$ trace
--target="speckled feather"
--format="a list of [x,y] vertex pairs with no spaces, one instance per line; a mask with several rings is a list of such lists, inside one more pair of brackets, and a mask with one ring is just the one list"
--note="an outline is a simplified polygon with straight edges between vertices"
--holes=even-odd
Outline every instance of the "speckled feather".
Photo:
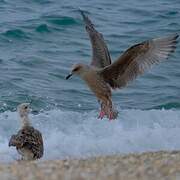
[[37,130],[31,126],[27,126],[18,131],[19,132],[15,135],[12,135],[10,140],[9,142],[9,146],[14,146],[16,147],[18,151],[22,149],[23,149],[27,150],[33,154],[33,159],[38,159],[42,157],[43,155],[44,148],[43,147],[43,141],[41,133]]

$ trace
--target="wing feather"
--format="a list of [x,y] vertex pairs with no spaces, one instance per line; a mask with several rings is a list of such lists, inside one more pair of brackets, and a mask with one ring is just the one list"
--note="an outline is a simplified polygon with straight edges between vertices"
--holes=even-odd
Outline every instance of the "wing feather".
[[91,65],[96,67],[101,68],[105,67],[111,64],[111,59],[109,51],[107,46],[105,42],[102,34],[97,31],[94,27],[94,26],[90,19],[86,16],[82,10],[80,10],[82,16],[85,24],[86,31],[87,31],[91,42],[92,50],[92,60]]
[[171,35],[167,37],[153,39],[151,40],[145,41],[139,44],[137,44],[131,47],[126,51],[112,64],[106,67],[102,70],[101,69],[100,74],[104,79],[107,83],[109,83],[112,88],[121,88],[125,86],[131,81],[135,79],[138,75],[142,74],[154,64],[157,64],[166,59],[175,51],[178,36],[176,33],[175,35]]

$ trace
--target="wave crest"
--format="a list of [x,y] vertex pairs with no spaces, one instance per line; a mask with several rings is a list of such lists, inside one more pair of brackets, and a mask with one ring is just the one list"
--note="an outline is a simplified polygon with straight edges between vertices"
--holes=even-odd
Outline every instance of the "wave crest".
[[8,30],[4,33],[2,34],[5,36],[11,38],[21,39],[28,38],[27,34],[22,30],[20,29],[10,29],[12,30]]
[[61,25],[65,25],[63,26],[68,25],[75,25],[79,23],[76,21],[77,20],[71,17],[63,16],[64,17],[60,16],[46,16],[45,18],[47,22],[52,23],[50,24]]

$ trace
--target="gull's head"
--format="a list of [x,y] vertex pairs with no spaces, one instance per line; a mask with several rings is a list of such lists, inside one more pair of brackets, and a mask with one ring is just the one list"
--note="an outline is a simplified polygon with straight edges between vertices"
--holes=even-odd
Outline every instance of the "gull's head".
[[19,105],[18,105],[17,109],[19,113],[20,117],[27,117],[30,111],[30,103],[23,103]]
[[84,64],[75,64],[77,65],[73,65],[72,69],[69,75],[65,77],[67,78],[65,79],[69,79],[72,75],[77,75],[81,76],[89,70],[89,66]]

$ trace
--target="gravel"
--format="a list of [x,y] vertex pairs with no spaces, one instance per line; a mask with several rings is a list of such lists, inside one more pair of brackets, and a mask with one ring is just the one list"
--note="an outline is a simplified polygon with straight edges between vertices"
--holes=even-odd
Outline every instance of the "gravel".
[[180,180],[180,151],[174,151],[168,152],[160,151],[158,152],[150,152],[139,154],[132,154],[121,156],[118,155],[92,158],[84,160],[81,159],[65,160],[35,161],[27,162],[24,161],[14,162],[10,164],[0,164],[0,180],[63,180],[61,179],[70,180],[133,180]]

